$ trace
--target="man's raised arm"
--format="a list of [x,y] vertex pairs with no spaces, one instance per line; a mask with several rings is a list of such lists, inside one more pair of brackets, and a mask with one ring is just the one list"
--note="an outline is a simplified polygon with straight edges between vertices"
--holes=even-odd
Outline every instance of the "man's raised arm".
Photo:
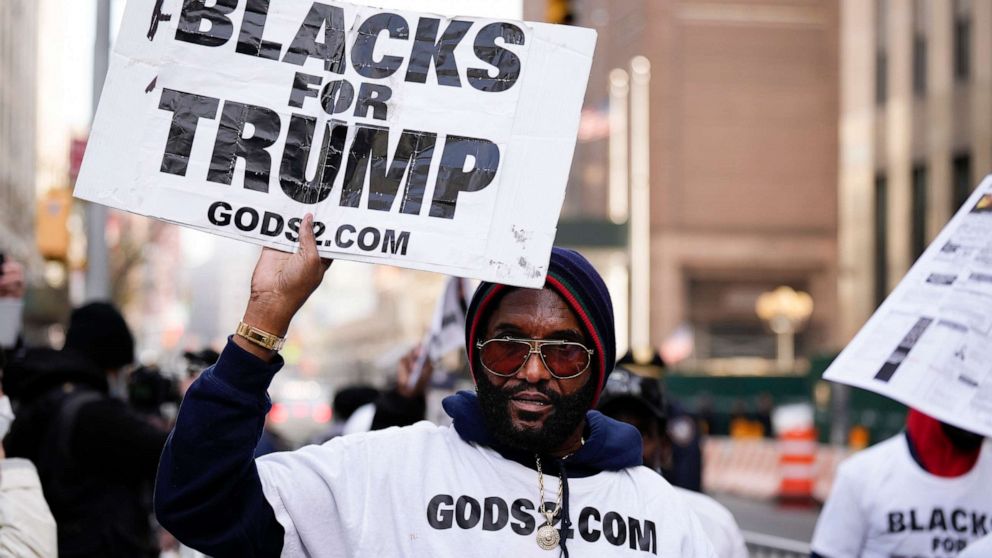
[[[217,558],[279,555],[283,542],[283,531],[263,493],[253,454],[271,404],[266,390],[283,363],[277,353],[238,335],[233,335],[215,366],[204,372],[188,391],[181,406],[176,425],[166,444],[159,466],[155,490],[155,509],[159,522],[185,544]],[[262,251],[251,280],[251,296],[242,321],[250,327],[283,338],[293,317],[320,283],[331,261],[319,258],[313,232],[313,216],[308,214],[301,227],[299,251],[292,254],[266,248]]]

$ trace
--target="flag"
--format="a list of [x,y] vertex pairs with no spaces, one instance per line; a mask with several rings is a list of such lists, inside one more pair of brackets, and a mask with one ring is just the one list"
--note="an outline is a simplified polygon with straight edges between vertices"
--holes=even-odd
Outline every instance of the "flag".
[[664,340],[661,347],[661,356],[666,364],[673,365],[689,357],[693,353],[694,347],[694,333],[690,325],[683,323],[677,327],[675,331]]
[[582,108],[579,127],[578,136],[578,142],[591,142],[608,138],[610,133],[610,122],[608,106],[604,104],[600,106]]
[[457,277],[449,277],[435,308],[431,328],[426,335],[421,346],[421,350],[410,376],[409,386],[417,385],[422,369],[428,358],[433,362],[438,360],[451,351],[458,349],[464,349],[466,315],[471,295],[471,285],[468,279]]

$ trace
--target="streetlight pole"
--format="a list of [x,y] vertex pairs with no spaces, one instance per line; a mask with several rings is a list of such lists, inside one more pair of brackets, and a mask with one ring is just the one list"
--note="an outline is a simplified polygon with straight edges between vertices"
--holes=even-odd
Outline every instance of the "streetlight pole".
[[[627,223],[629,219],[630,189],[629,178],[629,108],[630,98],[629,75],[625,69],[615,68],[609,74],[609,193],[608,211],[610,220],[618,225]],[[617,346],[620,353],[627,351],[630,347],[630,275],[628,254],[615,254],[609,266],[607,283],[614,298],[615,321],[623,326],[617,328]]]
[[756,302],[755,309],[758,316],[769,324],[770,329],[777,335],[777,369],[781,372],[794,371],[795,365],[795,334],[805,323],[813,312],[813,299],[807,292],[798,292],[787,286],[781,286],[772,291],[761,294]]
[[[109,260],[105,234],[106,220],[106,206],[94,203],[87,203],[86,208],[87,264],[85,286],[85,299],[89,301],[110,299]],[[97,0],[96,34],[94,43],[92,111],[94,118],[108,70],[109,64],[110,34],[110,8],[111,0]]]
[[630,122],[631,142],[630,146],[631,182],[630,227],[631,279],[631,346],[633,354],[646,360],[653,354],[650,333],[650,271],[651,265],[650,224],[650,62],[645,56],[636,56],[631,61],[631,78],[630,95],[631,101]]
[[609,75],[609,123],[610,127],[609,146],[609,216],[612,222],[620,224],[627,222],[629,217],[629,152],[628,107],[630,98],[629,75],[623,68],[614,68]]

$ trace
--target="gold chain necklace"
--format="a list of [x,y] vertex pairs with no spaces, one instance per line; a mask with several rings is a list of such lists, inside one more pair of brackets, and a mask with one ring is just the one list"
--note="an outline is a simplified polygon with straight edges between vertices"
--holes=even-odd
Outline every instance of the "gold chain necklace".
[[[559,474],[559,484],[556,503],[554,511],[548,511],[546,508],[543,475],[541,460],[539,455],[535,455],[536,467],[538,473],[540,505],[538,509],[539,513],[545,517],[546,523],[537,530],[537,545],[544,550],[552,550],[559,546],[560,540],[560,535],[557,529],[554,528],[554,518],[558,515],[562,508],[563,500],[564,480],[560,467]],[[585,440],[583,436],[580,439],[580,448],[584,446]],[[572,454],[563,457],[562,461],[567,460]]]
[[540,505],[538,511],[546,518],[546,523],[537,530],[537,545],[544,550],[552,550],[558,546],[560,542],[560,536],[558,530],[553,525],[555,516],[558,514],[562,506],[564,481],[561,475],[559,475],[559,485],[556,505],[554,511],[547,511],[545,503],[543,475],[540,457],[535,455],[536,462],[536,466],[539,477],[539,487]]

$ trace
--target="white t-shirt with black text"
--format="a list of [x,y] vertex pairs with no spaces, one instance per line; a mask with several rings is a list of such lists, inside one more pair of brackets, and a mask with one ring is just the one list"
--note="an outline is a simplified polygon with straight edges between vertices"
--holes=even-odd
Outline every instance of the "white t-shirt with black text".
[[748,552],[743,535],[732,513],[724,506],[710,496],[685,489],[674,487],[696,515],[709,538],[711,543],[718,558],[748,558]]
[[992,535],[989,535],[979,540],[972,542],[966,549],[962,551],[958,558],[987,558],[992,557]]
[[926,472],[913,460],[905,434],[901,434],[851,456],[839,466],[831,493],[819,517],[812,541],[812,551],[829,558],[955,558],[969,544],[992,532],[992,444],[985,442],[975,466],[965,475],[952,478],[939,477]]
[[[309,446],[295,452],[273,453],[256,460],[265,496],[285,530],[283,556],[304,556],[316,558],[403,557],[462,558],[477,556],[486,558],[557,557],[559,552],[542,550],[536,543],[536,531],[545,521],[537,511],[539,497],[537,471],[506,459],[492,449],[464,442],[451,427],[422,422],[415,425],[336,438],[320,446]],[[566,536],[570,558],[650,557],[715,558],[712,548],[698,520],[669,483],[650,469],[640,466],[568,480],[571,529]],[[545,473],[545,499],[554,510],[559,478]]]

